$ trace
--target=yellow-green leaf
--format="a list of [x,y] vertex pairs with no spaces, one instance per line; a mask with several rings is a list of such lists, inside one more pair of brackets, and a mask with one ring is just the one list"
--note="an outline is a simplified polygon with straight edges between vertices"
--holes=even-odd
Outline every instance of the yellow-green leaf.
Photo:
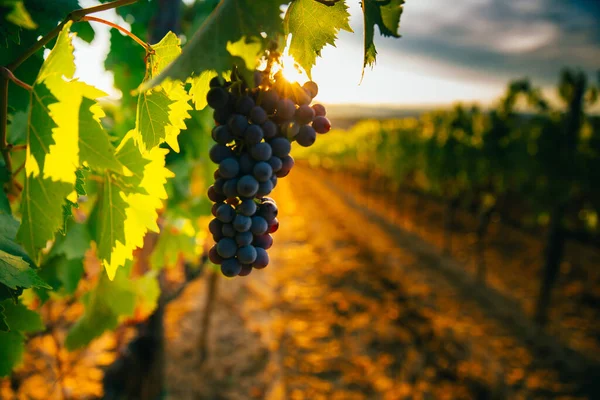
[[332,6],[327,6],[312,0],[295,0],[290,5],[285,15],[284,24],[285,33],[292,35],[289,52],[294,58],[306,71],[309,77],[311,76],[311,69],[315,65],[316,57],[320,55],[322,49],[326,44],[334,45],[340,29],[353,32],[348,22],[350,15],[347,10],[348,8],[343,0]]

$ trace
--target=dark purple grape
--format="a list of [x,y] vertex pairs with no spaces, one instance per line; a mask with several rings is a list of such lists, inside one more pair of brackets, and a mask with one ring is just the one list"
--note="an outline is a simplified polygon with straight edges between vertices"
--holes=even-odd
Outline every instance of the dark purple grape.
[[230,206],[236,207],[240,202],[240,200],[236,197],[231,197],[226,200],[226,203],[232,205]]
[[275,175],[279,178],[287,176],[293,167],[295,163],[293,157],[290,155],[287,156],[282,158],[282,168]]
[[273,170],[269,163],[262,161],[257,163],[256,164],[253,169],[253,176],[255,177],[258,182],[265,182],[270,179],[273,173]]
[[309,124],[313,120],[315,116],[315,112],[310,106],[306,105],[301,105],[296,111],[295,116],[296,122],[297,122],[302,125]]
[[310,104],[312,98],[309,92],[296,83],[293,87],[293,92],[292,92],[295,103],[301,106]]
[[261,85],[263,80],[263,73],[264,72],[255,70],[254,73],[253,77],[254,79],[254,85],[255,87]]
[[268,231],[268,233],[273,233],[277,231],[279,227],[279,222],[277,218],[276,218],[269,222]]
[[222,232],[223,236],[226,237],[230,238],[234,238],[237,232],[236,231],[232,224],[228,223],[224,224],[223,223]]
[[279,137],[271,140],[269,143],[272,149],[272,153],[273,155],[281,158],[286,156],[290,153],[291,149],[291,144],[288,139],[283,138]]
[[220,265],[224,260],[218,253],[216,247],[216,245],[213,245],[210,249],[208,253],[208,257],[209,259],[213,264]]
[[209,152],[209,157],[213,163],[218,164],[225,159],[233,156],[233,151],[229,148],[223,145],[219,144],[214,144],[211,148]]
[[244,133],[244,139],[246,143],[250,145],[254,145],[260,143],[263,138],[264,134],[262,129],[260,126],[256,125],[250,125],[246,130]]
[[214,203],[211,208],[211,214],[216,217],[216,211],[219,206],[225,203],[220,202],[222,203]]
[[212,219],[209,223],[209,231],[214,235],[218,234],[221,235],[222,233],[222,229],[223,223],[217,219],[215,218],[216,219]]
[[245,232],[249,230],[251,226],[252,222],[250,217],[239,214],[237,214],[233,222],[233,226],[236,231],[239,232]]
[[243,115],[248,116],[250,112],[255,105],[255,103],[251,96],[244,95],[237,100],[235,111]]
[[261,204],[266,202],[270,202],[275,204],[276,203],[274,199],[270,197],[264,196],[260,199]]
[[250,119],[254,124],[258,124],[258,125],[262,124],[267,121],[268,116],[266,111],[263,108],[259,106],[254,106],[250,112]]
[[296,111],[295,105],[293,101],[289,99],[279,99],[277,106],[277,116],[283,120],[289,120],[293,118]]
[[221,109],[226,106],[229,99],[229,95],[226,90],[220,87],[214,87],[209,90],[207,97],[207,101],[210,107],[214,109]]
[[315,116],[325,116],[326,114],[326,108],[321,104],[314,104],[312,107],[315,113]]
[[245,175],[238,180],[237,191],[240,196],[247,197],[253,197],[258,190],[259,184],[253,176],[249,175]]
[[269,114],[273,114],[274,113],[278,103],[279,97],[276,92],[271,90],[271,91],[262,92],[262,96],[260,104],[265,111]]
[[226,181],[226,179],[222,178],[218,177],[220,178],[215,178],[215,181],[213,185],[216,192],[220,194],[223,194],[223,186]]
[[273,239],[271,235],[269,234],[263,234],[265,235],[255,236],[253,243],[254,246],[257,247],[267,250],[271,247],[273,243]]
[[218,87],[222,87],[224,82],[223,82],[221,77],[215,76],[210,80],[209,85],[210,88]]
[[298,144],[304,147],[310,147],[316,140],[316,134],[315,129],[307,125],[301,127],[299,132],[295,139]]
[[238,276],[242,277],[250,275],[250,272],[251,274],[253,268],[252,264],[242,264],[241,267],[241,269],[238,275]]
[[234,178],[235,179],[230,179],[226,181],[223,187],[223,191],[225,196],[229,199],[230,198],[234,198],[238,196],[237,187],[238,179]]
[[242,137],[246,129],[248,128],[249,124],[246,117],[242,115],[238,114],[233,114],[230,118],[228,122],[228,126],[233,135],[237,137]]
[[256,250],[253,246],[249,245],[238,248],[237,253],[237,257],[239,262],[243,264],[251,264],[256,260],[257,254]]
[[220,240],[217,244],[217,251],[219,255],[225,259],[229,258],[234,257],[237,251],[237,244],[232,238],[226,237]]
[[238,275],[241,271],[242,267],[238,260],[234,258],[230,258],[223,261],[221,265],[221,271],[224,276],[229,277],[233,277]]
[[[278,180],[277,176],[275,175],[273,175],[270,179],[271,182],[273,186],[273,188],[275,188],[277,184]],[[260,191],[260,186],[259,189]]]
[[246,232],[241,232],[237,233],[235,239],[239,247],[249,245],[251,244],[253,240],[253,236],[251,232],[249,231],[244,231]]
[[238,206],[237,211],[241,214],[249,217],[255,214],[257,207],[256,203],[251,199],[247,199],[242,201],[240,205]]
[[271,146],[267,143],[263,142],[251,147],[250,152],[253,158],[258,161],[267,161],[272,155],[272,151]]
[[229,119],[231,112],[229,109],[225,108],[226,109],[218,109],[213,112],[213,118],[217,124],[221,125],[225,125]]
[[283,126],[282,132],[284,136],[288,138],[289,140],[293,140],[295,138],[299,131],[301,125],[300,125],[295,122],[291,122]]
[[258,215],[259,216],[263,217],[267,222],[269,222],[273,220],[277,217],[278,213],[278,209],[275,203],[274,202],[266,201],[259,206]]
[[216,180],[218,179],[222,179],[222,178],[219,172],[218,167],[217,168],[214,172],[213,174],[213,178]]
[[245,175],[251,174],[253,170],[253,168],[256,162],[255,161],[251,156],[250,154],[246,153],[242,153],[239,158],[240,170],[240,174]]
[[315,82],[311,81],[307,81],[309,82],[304,83],[303,88],[305,88],[308,92],[312,98],[316,97],[318,93],[318,86]]
[[269,120],[267,120],[262,126],[264,137],[266,139],[270,139],[276,136],[278,131],[277,126],[273,121]]
[[331,124],[329,120],[326,117],[322,116],[317,116],[313,121],[312,126],[317,133],[324,134],[328,132],[331,128]]
[[256,253],[257,251],[257,256],[253,264],[253,267],[257,269],[262,269],[266,267],[269,263],[269,257],[267,251],[264,249],[259,247],[255,247]]
[[216,212],[216,216],[218,220],[224,223],[228,223],[232,222],[235,216],[235,211],[233,207],[231,205],[227,204],[223,204],[218,208]]
[[229,130],[226,125],[221,125],[214,128],[212,133],[213,137],[213,138],[218,144],[225,145],[233,141],[234,138],[232,134]]
[[274,188],[274,186],[271,180],[267,180],[269,181],[259,183],[259,187],[256,196],[259,197],[270,194]]
[[230,157],[223,160],[219,163],[219,172],[222,177],[228,179],[234,178],[238,175],[240,168],[238,161],[234,157]]
[[256,236],[265,234],[267,232],[268,228],[268,223],[263,217],[254,215],[251,219],[251,225],[250,230],[252,234]]
[[279,171],[282,167],[282,162],[280,158],[278,157],[271,157],[268,161],[271,167],[273,172],[275,172]]
[[226,200],[226,196],[222,194],[217,193],[214,186],[211,185],[208,190],[207,193],[208,198],[212,201],[216,203],[219,202],[223,202]]

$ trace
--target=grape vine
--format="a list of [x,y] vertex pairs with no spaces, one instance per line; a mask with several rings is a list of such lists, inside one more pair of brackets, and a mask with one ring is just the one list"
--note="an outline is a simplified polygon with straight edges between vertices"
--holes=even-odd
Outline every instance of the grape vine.
[[[77,1],[14,0],[0,3],[0,153],[0,347],[0,376],[7,376],[22,360],[29,334],[50,329],[52,321],[42,319],[39,313],[54,302],[70,299],[83,305],[77,321],[71,326],[62,345],[70,350],[82,347],[128,320],[142,320],[155,310],[160,293],[158,272],[182,261],[196,263],[203,256],[206,221],[212,205],[205,195],[209,180],[215,179],[209,195],[216,218],[210,229],[218,244],[207,255],[227,276],[246,275],[254,268],[264,268],[269,262],[266,252],[278,227],[276,204],[268,196],[278,180],[288,174],[294,163],[290,153],[291,141],[307,147],[330,128],[323,105],[308,106],[318,90],[315,83],[291,84],[267,67],[253,76],[264,54],[270,54],[269,66],[278,62],[272,43],[282,44],[292,34],[289,52],[310,78],[310,71],[324,46],[334,44],[339,30],[351,31],[346,1],[284,0],[224,0],[193,5],[195,20],[185,26],[200,28],[186,31],[187,44],[182,48],[179,34],[166,30],[144,39],[160,3],[143,0],[115,0],[79,10]],[[103,24],[111,27],[111,49],[104,66],[115,74],[115,85],[123,95],[118,107],[102,100],[107,94],[76,77],[73,39],[77,36],[90,43],[95,35],[89,24]],[[388,31],[397,32],[402,1],[382,2],[364,0],[365,24],[392,24]],[[119,17],[132,22],[129,29],[91,14],[115,8]],[[374,63],[373,37],[365,37],[365,66]],[[152,255],[146,262],[136,255],[142,247]],[[149,249],[145,239],[152,235],[157,237]],[[211,136],[218,143],[210,149],[211,127],[216,123]],[[213,177],[211,160],[220,164]],[[205,110],[208,103],[215,109],[214,114]],[[228,82],[213,77],[231,76]],[[280,7],[287,6],[283,20]],[[321,15],[319,22],[310,15]]]

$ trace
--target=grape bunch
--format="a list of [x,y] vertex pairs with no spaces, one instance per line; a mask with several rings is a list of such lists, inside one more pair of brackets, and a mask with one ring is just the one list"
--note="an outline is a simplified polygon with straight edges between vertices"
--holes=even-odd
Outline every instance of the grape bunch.
[[209,258],[213,263],[221,266],[222,273],[228,277],[249,275],[252,270],[265,268],[269,262],[267,251],[273,244],[272,234],[280,227],[277,217],[278,209],[274,200],[268,196],[276,186],[278,179],[287,176],[294,165],[294,159],[290,154],[292,141],[306,148],[314,143],[318,134],[326,134],[330,129],[330,123],[326,116],[325,106],[319,104],[309,105],[318,92],[318,87],[312,80],[301,85],[286,81],[280,72],[271,77],[270,70],[255,71],[253,89],[233,71],[229,82],[216,78],[211,80],[207,100],[210,107],[214,109],[215,126],[211,135],[215,143],[209,151],[210,160],[219,165],[213,176],[215,180],[208,190],[208,196],[213,203],[212,213],[215,218],[209,223],[209,229],[216,243],[209,251]]

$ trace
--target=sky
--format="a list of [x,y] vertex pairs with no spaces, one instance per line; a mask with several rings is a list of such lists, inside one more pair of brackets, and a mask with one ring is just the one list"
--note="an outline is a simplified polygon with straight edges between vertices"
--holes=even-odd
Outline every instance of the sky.
[[[331,104],[367,104],[375,106],[435,106],[446,105],[457,101],[491,103],[500,96],[509,80],[529,76],[535,85],[544,88],[548,96],[554,96],[554,86],[562,66],[580,67],[591,74],[600,68],[600,0],[406,0],[400,30],[402,38],[396,39],[376,36],[377,62],[373,69],[367,68],[361,84],[363,52],[362,12],[358,0],[347,0],[351,15],[350,24],[355,33],[341,31],[335,47],[325,47],[313,70],[313,78],[320,86],[319,101]],[[95,25],[96,37],[92,48],[81,42],[76,42],[76,61],[80,78],[101,88],[117,99],[119,93],[112,88],[112,76],[101,67],[108,48],[108,27]],[[112,10],[97,16],[125,25]],[[82,7],[95,4],[95,0],[81,0]]]

